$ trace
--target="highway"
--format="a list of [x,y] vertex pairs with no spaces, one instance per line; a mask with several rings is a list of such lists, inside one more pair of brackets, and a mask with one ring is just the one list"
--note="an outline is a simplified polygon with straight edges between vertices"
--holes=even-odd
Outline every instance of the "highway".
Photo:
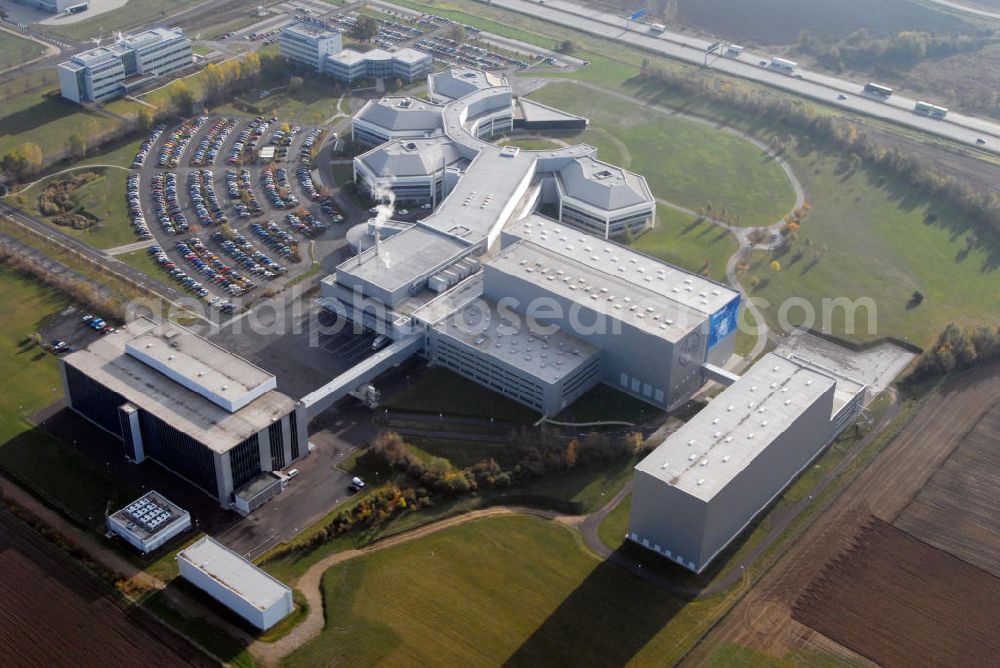
[[[915,100],[896,94],[884,101],[862,94],[863,84],[804,70],[797,70],[794,77],[759,64],[769,59],[770,55],[745,52],[737,58],[710,54],[708,62],[711,68],[789,91],[798,95],[949,139],[996,154],[1000,154],[1000,124],[952,112],[944,119],[933,119],[913,113]],[[598,36],[626,43],[673,58],[700,65],[705,63],[705,50],[711,42],[678,33],[666,32],[656,35],[649,32],[649,27],[624,18],[562,0],[490,0],[490,4],[566,26]],[[986,141],[985,145],[976,144],[980,137]],[[847,98],[838,100],[840,94]]]

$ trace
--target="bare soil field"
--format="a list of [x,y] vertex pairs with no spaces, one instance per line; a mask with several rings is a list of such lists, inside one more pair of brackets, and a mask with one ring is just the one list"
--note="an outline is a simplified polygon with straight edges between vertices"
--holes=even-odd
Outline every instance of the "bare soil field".
[[995,632],[995,620],[1000,614],[1000,580],[995,577],[880,520],[874,519],[860,533],[850,549],[831,560],[797,600],[793,609],[793,618],[886,667],[945,666],[988,666],[1000,652],[1000,639]]
[[996,492],[1000,487],[1000,403],[986,414],[896,520],[894,525],[920,539],[1000,578],[1000,498]]
[[53,666],[156,666],[160,668],[176,668],[214,665],[185,641],[171,633],[139,609],[124,610],[106,597],[101,584],[61,555],[54,554],[51,547],[4,511],[0,511],[0,602],[0,649],[4,668],[47,668]]
[[831,556],[849,548],[860,527],[868,523],[873,515],[892,524],[983,416],[1000,402],[1000,365],[994,364],[951,379],[919,406],[915,415],[867,468],[854,479],[714,630],[689,654],[684,663],[694,667],[710,657],[715,649],[730,643],[746,646],[775,657],[783,657],[790,652],[804,650],[832,654],[864,664],[869,663],[865,658],[792,618],[791,609],[801,592],[822,570]]

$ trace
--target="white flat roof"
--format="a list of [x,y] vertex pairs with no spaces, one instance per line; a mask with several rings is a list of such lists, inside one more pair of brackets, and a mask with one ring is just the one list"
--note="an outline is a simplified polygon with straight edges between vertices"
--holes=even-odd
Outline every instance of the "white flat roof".
[[[556,252],[526,239],[509,246],[484,264],[537,285],[540,290],[548,291],[600,313],[629,324],[659,338],[672,342],[678,341],[705,322],[706,315],[615,274],[608,274],[586,262]],[[597,238],[587,236],[588,242],[601,243]],[[574,231],[574,237],[580,233]]]
[[178,553],[176,559],[186,561],[209,576],[243,600],[260,610],[266,610],[290,594],[291,589],[209,536],[204,537]]
[[360,264],[358,256],[351,257],[337,266],[338,274],[351,275],[391,292],[405,285],[419,280],[437,267],[467,250],[469,245],[446,235],[416,225],[383,240],[377,248],[370,248],[361,255]]
[[126,343],[154,328],[157,324],[145,319],[139,319],[126,324],[117,332],[99,338],[85,349],[74,352],[63,358],[63,363],[78,370],[123,397],[125,401],[152,414],[216,452],[224,453],[252,435],[293,411],[296,404],[291,398],[275,390],[268,391],[234,413],[229,411],[125,352]]
[[704,314],[714,314],[738,296],[738,292],[726,286],[612,242],[601,239],[534,213],[505,229],[505,233],[518,236],[569,259],[589,266],[607,275],[616,277]]
[[125,353],[149,365],[220,406],[229,410],[240,408],[265,392],[276,387],[276,377],[241,357],[214,344],[185,328],[169,322],[154,325],[148,330],[134,337],[125,343]]
[[831,399],[829,420],[833,417],[832,391],[837,380],[814,369],[769,352],[755,364],[737,381],[717,396],[704,408],[638,464],[635,468],[677,488],[702,501],[709,501],[754,460],[805,411],[829,392]]
[[511,366],[528,375],[550,384],[558,383],[599,354],[599,349],[554,326],[536,328],[521,315],[516,321],[508,314],[500,314],[495,303],[477,298],[434,326],[439,333],[476,349],[487,356]]

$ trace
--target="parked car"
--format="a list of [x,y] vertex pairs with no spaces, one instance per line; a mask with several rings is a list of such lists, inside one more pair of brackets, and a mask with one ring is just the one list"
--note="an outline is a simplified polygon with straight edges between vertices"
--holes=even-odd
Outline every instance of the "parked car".
[[353,477],[351,482],[350,489],[353,492],[358,492],[365,488],[365,482],[359,477]]

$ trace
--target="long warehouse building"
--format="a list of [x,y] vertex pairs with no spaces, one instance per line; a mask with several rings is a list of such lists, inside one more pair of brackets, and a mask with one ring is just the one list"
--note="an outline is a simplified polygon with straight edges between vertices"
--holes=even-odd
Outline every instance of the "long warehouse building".
[[802,358],[790,359],[769,352],[636,466],[628,539],[700,574],[860,413],[866,389],[863,384],[835,374]]
[[[255,496],[277,489],[281,481],[270,472],[285,468],[308,453],[305,411],[294,401],[277,390],[275,376],[174,323],[159,324],[141,317],[82,349],[63,357],[60,365],[66,401],[69,407],[122,442],[123,455],[136,464],[151,459],[228,506],[234,504],[244,488],[251,489]],[[261,482],[267,481],[269,488],[262,491]]]

